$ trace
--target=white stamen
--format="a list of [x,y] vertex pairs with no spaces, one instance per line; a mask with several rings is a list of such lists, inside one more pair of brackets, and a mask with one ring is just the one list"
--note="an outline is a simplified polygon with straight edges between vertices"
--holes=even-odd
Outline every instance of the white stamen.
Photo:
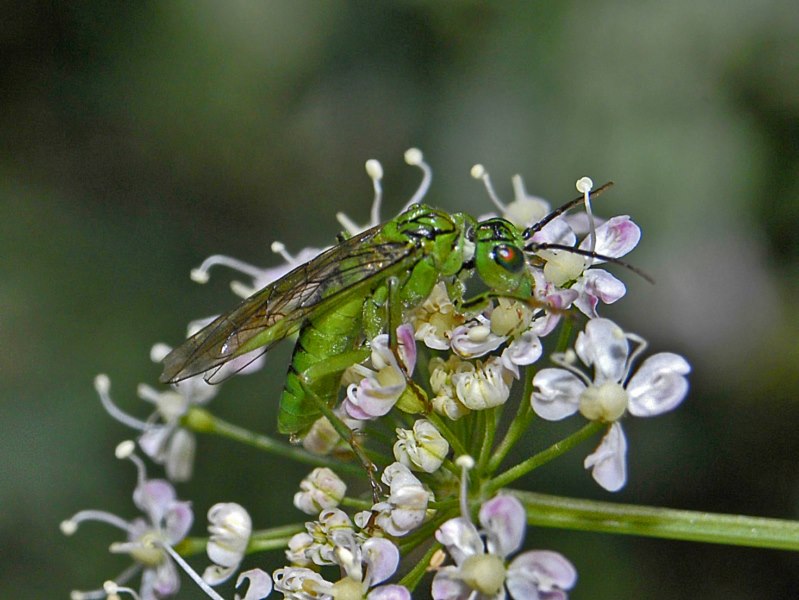
[[129,524],[118,516],[104,511],[94,510],[85,510],[77,513],[60,524],[60,529],[64,535],[73,535],[77,530],[80,524],[86,521],[98,521],[106,523],[126,532],[129,530]]
[[234,280],[230,282],[229,286],[232,292],[236,295],[243,298],[247,298],[253,294],[257,290],[251,286],[239,281]]
[[224,600],[224,598],[214,591],[190,565],[168,544],[162,544],[162,546],[167,552],[184,571],[207,595],[215,600]]
[[648,342],[642,337],[633,333],[626,333],[625,336],[628,340],[633,342],[638,345],[630,352],[628,357],[625,372],[621,380],[622,382],[626,382],[635,361],[638,357],[648,346]]
[[491,200],[498,208],[501,212],[505,212],[506,206],[499,198],[495,191],[491,182],[489,174],[481,164],[475,164],[470,171],[471,176],[474,178],[482,181]]
[[108,600],[116,599],[120,599],[120,593],[128,594],[135,600],[140,600],[140,597],[136,591],[129,587],[119,586],[115,581],[106,581],[103,585],[103,589],[108,596]]
[[460,508],[462,517],[467,520],[471,520],[468,504],[468,473],[475,465],[474,459],[468,455],[462,455],[457,458],[455,462],[457,466],[461,467],[462,471],[461,476],[461,487],[459,497]]
[[382,201],[382,189],[381,182],[383,175],[382,165],[375,159],[366,160],[365,168],[368,175],[372,180],[374,191],[374,197],[370,213],[371,225],[376,226],[380,221],[380,212]]
[[415,166],[421,169],[423,173],[423,178],[418,189],[402,209],[402,212],[406,210],[412,205],[420,202],[428,191],[432,180],[432,170],[428,164],[424,161],[422,152],[416,148],[410,148],[405,152],[404,157],[405,161],[408,165]]
[[[591,241],[589,248],[589,252],[595,252],[596,242],[596,231],[595,222],[590,203],[590,192],[593,187],[593,181],[587,177],[581,177],[576,183],[576,189],[584,195],[584,202],[586,213],[588,218]],[[592,259],[588,266],[590,267],[594,260]]]
[[163,343],[157,343],[152,346],[150,353],[150,360],[155,363],[159,363],[162,362],[166,355],[170,353],[173,347]]
[[573,349],[570,349],[565,352],[552,354],[550,360],[557,365],[562,367],[575,375],[583,381],[588,386],[592,385],[592,380],[583,372],[575,366],[577,356]]
[[161,398],[161,394],[156,390],[150,386],[142,383],[137,386],[137,396],[143,400],[156,404],[157,404]]
[[131,440],[125,440],[120,442],[115,449],[115,457],[121,460],[125,459],[130,458],[135,450],[135,443]]
[[147,429],[146,423],[127,414],[117,407],[113,402],[110,396],[110,380],[108,376],[104,374],[100,374],[95,377],[94,386],[104,408],[109,415],[116,420],[126,426],[136,430],[143,431]]
[[339,223],[349,234],[354,235],[362,230],[362,228],[349,218],[346,214],[342,212],[336,213],[336,218]]
[[513,175],[511,179],[514,193],[514,200],[524,200],[529,198],[524,183],[522,176],[519,174],[515,174],[517,175]]
[[291,265],[296,264],[296,260],[287,250],[285,244],[279,241],[275,241],[271,244],[270,248],[272,252],[279,255],[283,258],[285,262]]
[[204,260],[198,268],[192,269],[190,276],[193,281],[202,284],[206,283],[209,279],[209,271],[211,267],[219,265],[228,267],[235,270],[257,279],[261,274],[261,270],[250,264],[234,258],[222,255],[212,255]]

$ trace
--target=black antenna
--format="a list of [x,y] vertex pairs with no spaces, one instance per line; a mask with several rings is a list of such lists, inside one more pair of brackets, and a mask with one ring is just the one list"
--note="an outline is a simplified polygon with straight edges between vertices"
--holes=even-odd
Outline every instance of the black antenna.
[[[528,228],[523,233],[523,238],[528,239],[550,222],[567,211],[579,205],[584,203],[584,195],[581,195],[556,209]],[[614,185],[614,181],[609,181],[598,188],[590,192],[590,196],[594,197],[599,195]]]
[[654,279],[649,275],[631,264],[616,258],[599,254],[595,252],[567,245],[554,243],[540,243],[532,242],[525,247],[525,251],[532,252],[536,252],[542,250],[560,250],[570,252],[570,253],[593,258],[619,265],[628,269],[652,284],[655,283]]

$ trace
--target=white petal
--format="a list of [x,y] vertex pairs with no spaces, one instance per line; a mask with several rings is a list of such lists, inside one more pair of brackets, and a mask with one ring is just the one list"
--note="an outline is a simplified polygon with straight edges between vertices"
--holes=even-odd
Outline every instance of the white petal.
[[269,574],[259,569],[253,569],[241,573],[237,579],[235,588],[239,588],[243,583],[245,579],[249,582],[247,592],[242,599],[237,593],[234,600],[261,600],[269,596],[272,590],[272,580]]
[[362,548],[365,562],[368,568],[369,582],[370,585],[381,583],[393,575],[397,568],[400,556],[397,547],[390,541],[384,538],[370,538],[364,542]]
[[690,366],[684,358],[676,354],[670,353],[658,353],[646,359],[630,380],[626,388],[630,397],[629,408],[630,413],[636,416],[646,417],[661,414],[671,410],[681,403],[688,391],[688,382],[685,375],[690,372]]
[[404,586],[393,584],[374,588],[367,596],[367,600],[412,600],[410,593]]
[[[613,217],[596,228],[597,239],[595,247],[595,251],[599,254],[614,258],[623,256],[632,250],[639,242],[641,235],[640,228],[626,215]],[[587,249],[590,244],[590,236],[581,241],[580,248]]]
[[459,565],[469,556],[484,553],[484,546],[479,534],[473,524],[460,516],[447,521],[440,526],[435,535],[436,539],[447,548],[448,552],[455,562]]
[[574,305],[589,318],[597,318],[596,307],[599,301],[605,304],[612,304],[625,295],[626,289],[625,284],[604,269],[588,269],[571,288],[579,293],[579,297],[574,301]]
[[170,480],[177,482],[184,482],[189,480],[192,474],[196,445],[196,440],[194,434],[182,427],[178,427],[169,441],[166,457],[165,471]]
[[547,368],[537,372],[533,380],[533,385],[538,389],[532,394],[531,401],[533,409],[540,417],[551,421],[560,420],[572,415],[578,410],[580,394],[586,389],[585,384],[574,374],[563,369]]
[[551,592],[558,590],[567,590],[572,588],[576,582],[577,573],[571,562],[557,552],[541,550],[523,552],[510,563],[507,574],[506,585],[514,600],[533,599],[543,596],[548,599],[552,597]]
[[620,423],[613,423],[595,451],[584,460],[585,469],[592,469],[592,475],[596,482],[606,490],[614,492],[622,488],[626,482],[626,459],[627,443]]
[[579,334],[575,344],[575,351],[583,362],[588,366],[593,366],[595,370],[595,383],[601,383],[607,381],[620,382],[626,370],[629,350],[629,344],[622,329],[609,319],[597,318],[588,321],[583,332]]
[[456,567],[448,566],[438,570],[432,583],[431,591],[433,600],[467,600],[474,591],[460,579],[459,572]]
[[500,495],[484,503],[481,508],[479,514],[480,523],[488,534],[487,545],[488,552],[504,558],[518,549],[523,542],[526,529],[526,517],[524,509],[520,501],[516,497],[505,495]]

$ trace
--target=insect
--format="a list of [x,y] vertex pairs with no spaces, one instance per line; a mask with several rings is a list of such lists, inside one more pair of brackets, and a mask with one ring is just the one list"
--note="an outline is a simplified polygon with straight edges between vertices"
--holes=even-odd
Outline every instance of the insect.
[[[441,278],[449,282],[461,306],[476,306],[492,297],[511,297],[533,303],[534,282],[527,265],[532,253],[545,248],[564,249],[617,262],[621,261],[553,244],[535,244],[530,238],[547,223],[583,201],[582,196],[566,204],[524,231],[500,217],[479,221],[464,213],[450,213],[422,204],[415,204],[395,218],[342,241],[249,297],[231,311],[220,316],[165,357],[161,382],[173,383],[205,372],[208,380],[218,368],[233,359],[258,349],[265,353],[285,337],[299,333],[280,404],[278,427],[282,433],[302,435],[322,413],[314,397],[330,405],[336,401],[341,374],[347,367],[369,356],[363,342],[364,332],[375,334],[386,328],[391,329],[391,314],[421,305]],[[474,273],[488,291],[466,301],[462,297],[464,284]],[[611,184],[606,184],[592,194],[600,193]]]

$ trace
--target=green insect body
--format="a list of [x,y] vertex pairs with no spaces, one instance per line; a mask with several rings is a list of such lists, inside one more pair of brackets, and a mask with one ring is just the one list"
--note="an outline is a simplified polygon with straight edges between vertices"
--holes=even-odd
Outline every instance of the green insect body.
[[281,433],[294,434],[305,431],[320,415],[320,411],[313,402],[307,401],[307,394],[313,394],[326,401],[335,400],[344,368],[336,369],[318,376],[305,383],[301,379],[308,370],[322,364],[331,357],[344,355],[354,349],[359,337],[364,302],[363,298],[356,297],[320,315],[309,318],[307,323],[301,328],[287,375],[285,387],[281,398],[278,419],[278,429]]
[[[463,283],[475,270],[490,294],[531,298],[534,284],[525,264],[523,233],[506,220],[497,218],[479,222],[462,213],[451,214],[425,205],[414,205],[396,218],[346,240],[260,290],[229,313],[219,317],[164,358],[163,382],[174,382],[205,372],[215,373],[224,363],[255,350],[268,351],[276,342],[299,331],[299,335],[279,412],[279,428],[283,433],[302,434],[321,413],[311,394],[331,405],[337,400],[340,377],[346,367],[366,358],[364,334],[372,337],[387,328],[390,313],[415,308],[429,296],[436,283],[442,279],[450,285],[456,303],[462,301]],[[396,297],[392,298],[388,282],[396,280]]]

